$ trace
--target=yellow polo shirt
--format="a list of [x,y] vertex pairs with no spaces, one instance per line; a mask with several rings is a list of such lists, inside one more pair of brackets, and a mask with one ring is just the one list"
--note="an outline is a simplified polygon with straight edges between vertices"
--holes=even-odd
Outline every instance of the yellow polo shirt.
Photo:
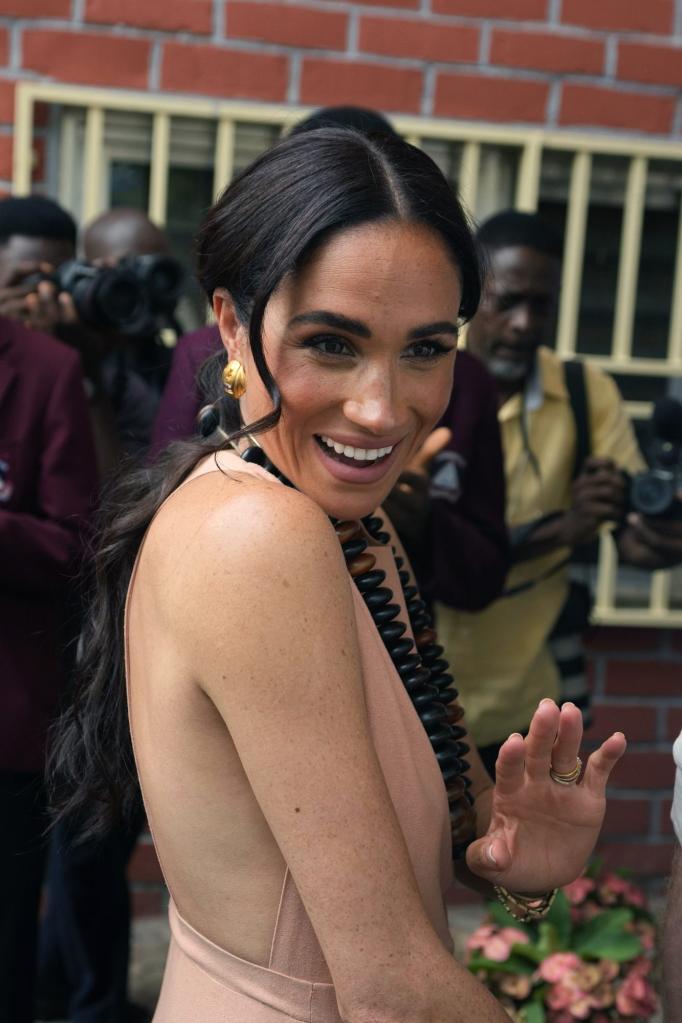
[[[521,593],[499,599],[482,612],[468,613],[437,604],[436,613],[439,641],[445,648],[465,710],[469,731],[479,747],[502,741],[514,730],[525,731],[540,699],[558,695],[558,672],[546,642],[566,598],[569,576],[566,566]],[[551,349],[542,347],[538,352],[536,373],[525,395],[516,394],[498,412],[505,461],[507,522],[511,528],[570,507],[576,444],[575,422],[565,382],[562,362]],[[628,472],[639,472],[645,465],[618,389],[611,377],[588,362],[584,363],[593,456],[609,457]],[[507,579],[506,590],[538,578],[570,553],[566,548],[513,566]],[[528,444],[524,443],[524,420]]]

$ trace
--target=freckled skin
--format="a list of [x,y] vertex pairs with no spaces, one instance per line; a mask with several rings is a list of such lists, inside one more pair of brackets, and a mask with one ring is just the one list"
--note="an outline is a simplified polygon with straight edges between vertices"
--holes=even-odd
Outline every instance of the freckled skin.
[[[351,518],[367,514],[379,506],[414,453],[418,450],[446,408],[452,386],[455,357],[455,338],[437,335],[450,351],[427,365],[406,358],[408,331],[425,323],[457,322],[461,291],[458,271],[439,237],[424,226],[384,223],[354,228],[332,238],[294,281],[286,281],[269,302],[264,323],[264,348],[269,367],[281,390],[283,415],[277,427],[258,438],[267,453],[282,472],[329,514]],[[315,449],[315,435],[350,434],[366,438],[368,448],[376,445],[372,438],[388,434],[401,438],[399,456],[388,474],[374,485],[350,486],[334,480],[321,464]],[[241,360],[247,372],[247,393],[240,403],[243,422],[250,423],[271,411],[272,406],[249,351],[245,328],[235,322],[231,303],[219,294],[214,303],[222,338],[230,357]],[[366,324],[373,336],[362,340],[327,328],[308,325],[289,330],[286,326],[295,315],[312,310],[329,310]],[[303,339],[322,334],[349,338],[356,349],[356,358],[341,366],[300,345]]]

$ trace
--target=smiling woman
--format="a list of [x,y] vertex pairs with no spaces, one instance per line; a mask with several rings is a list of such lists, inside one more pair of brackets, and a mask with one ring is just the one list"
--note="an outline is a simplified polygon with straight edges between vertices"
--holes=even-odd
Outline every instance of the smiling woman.
[[504,1010],[452,957],[444,901],[456,856],[469,883],[491,884],[514,912],[539,916],[551,903],[550,889],[577,876],[592,848],[603,816],[605,783],[625,744],[617,734],[591,756],[582,785],[573,785],[582,724],[575,708],[541,704],[526,739],[512,735],[500,753],[495,791],[473,749],[468,764],[463,712],[398,540],[378,508],[444,411],[452,385],[458,325],[477,308],[480,273],[468,224],[446,181],[428,156],[399,139],[323,128],[279,143],[236,179],[210,212],[198,238],[199,277],[216,315],[225,352],[218,357],[227,395],[204,413],[205,441],[176,446],[154,469],[122,481],[103,526],[75,703],[65,715],[53,760],[63,814],[78,814],[94,831],[128,806],[138,776],[171,896],[172,943],[155,1023],[272,1023],[295,1019],[318,1023],[504,1023]]

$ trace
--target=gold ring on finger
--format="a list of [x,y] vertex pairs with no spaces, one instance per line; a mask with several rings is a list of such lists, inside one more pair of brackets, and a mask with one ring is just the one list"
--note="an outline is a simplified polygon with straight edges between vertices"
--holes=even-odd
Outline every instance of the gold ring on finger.
[[559,784],[567,786],[576,783],[582,771],[582,760],[577,756],[575,766],[569,773],[561,773],[550,767],[549,773],[552,780]]

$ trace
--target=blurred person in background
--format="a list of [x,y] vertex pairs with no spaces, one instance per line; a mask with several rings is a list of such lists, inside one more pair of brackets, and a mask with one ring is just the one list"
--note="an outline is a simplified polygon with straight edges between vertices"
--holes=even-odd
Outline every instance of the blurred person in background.
[[[481,612],[468,615],[442,602],[437,608],[438,633],[452,664],[479,751],[490,772],[509,727],[525,733],[539,699],[559,697],[560,669],[570,682],[585,660],[579,642],[589,614],[568,608],[570,620],[552,652],[552,638],[569,595],[568,560],[573,549],[594,540],[605,523],[619,524],[615,536],[621,558],[643,568],[661,568],[682,560],[682,524],[628,514],[625,470],[635,474],[645,466],[631,424],[613,378],[589,362],[577,363],[579,379],[548,346],[554,335],[555,314],[560,283],[562,244],[557,232],[537,215],[507,210],[483,223],[477,237],[488,258],[488,277],[481,304],[467,331],[467,349],[484,363],[496,382],[506,475],[506,501],[513,565],[503,597]],[[574,645],[567,657],[560,641],[568,634]]]
[[[97,487],[95,453],[79,355],[50,336],[29,329],[20,322],[0,317],[0,656],[2,683],[0,687],[0,1018],[5,1023],[32,1023],[38,910],[42,879],[47,818],[44,812],[43,772],[46,731],[65,681],[68,637],[75,629],[68,616],[73,604],[73,576],[77,572]],[[10,258],[32,260],[34,254],[14,236],[14,241],[0,243],[0,268]],[[60,238],[49,238],[53,256],[58,259]],[[21,299],[15,293],[17,314],[24,308]]]
[[[81,320],[71,293],[61,292],[51,278],[55,270],[76,258],[76,226],[69,214],[48,198],[32,197],[0,201],[0,296],[0,309],[15,319],[45,329],[77,350],[88,397],[101,475],[112,471],[124,456],[141,454],[147,447],[164,372],[165,349],[159,345],[153,322],[134,338],[121,336],[107,326]],[[145,819],[140,805],[129,827],[116,829],[96,843],[75,845],[68,829],[59,824],[52,834],[47,873],[49,895],[41,931],[37,1009],[41,1019],[71,1018],[72,1023],[119,1023],[147,1015],[128,1002],[127,987],[130,935],[130,900],[125,869]],[[142,212],[124,209],[101,215],[84,233],[85,258],[104,266],[115,266],[131,256],[169,254],[167,238]]]
[[[145,314],[139,322],[126,325],[127,334],[118,330],[105,317],[92,288],[84,301],[82,282],[79,302],[74,301],[75,284],[70,291],[61,289],[52,277],[59,268],[71,267],[71,280],[77,253],[77,227],[70,214],[49,198],[30,196],[0,201],[0,313],[55,336],[78,350],[81,358],[91,412],[100,469],[103,477],[116,467],[123,455],[141,456],[149,445],[151,430],[171,356],[167,348],[159,341],[157,324]],[[120,209],[100,216],[84,233],[86,260],[100,264],[100,273],[133,256],[170,255],[166,236],[145,215],[136,210]],[[81,310],[88,306],[87,317]]]

